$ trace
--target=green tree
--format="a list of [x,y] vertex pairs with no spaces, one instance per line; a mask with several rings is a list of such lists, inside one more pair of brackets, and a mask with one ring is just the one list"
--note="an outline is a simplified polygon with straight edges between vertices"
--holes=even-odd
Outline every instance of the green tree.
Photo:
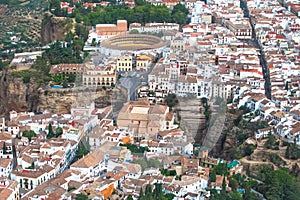
[[3,67],[3,63],[1,58],[0,60],[0,71],[2,71]]
[[131,194],[127,196],[126,200],[134,200]]
[[216,173],[218,175],[223,175],[227,176],[228,174],[227,164],[226,163],[222,163],[220,164],[215,166],[213,169]]
[[189,11],[184,5],[179,3],[180,4],[175,5],[173,8],[172,13],[181,12],[185,14],[186,16],[189,12]]
[[34,131],[32,130],[28,131],[27,130],[23,131],[22,135],[23,137],[27,137],[29,141],[30,142],[32,138],[32,137],[36,137],[36,135]]
[[60,10],[60,1],[58,0],[50,0],[50,7],[49,5],[50,9]]
[[30,81],[30,77],[28,76],[24,76],[23,79],[23,83],[29,83]]
[[120,146],[126,146],[127,148],[128,149],[132,152],[130,153],[143,154],[144,154],[145,151],[149,151],[148,147],[136,146],[138,145],[128,143],[126,144],[120,144]]
[[139,31],[136,29],[131,30],[129,33],[132,34],[139,34]]
[[289,91],[287,90],[289,90],[289,85],[288,80],[285,84],[285,90]]
[[206,97],[202,97],[201,100],[202,104],[205,108],[208,107],[208,99]]
[[63,129],[61,127],[57,127],[55,133],[56,133],[55,136],[58,137],[63,134]]
[[233,159],[231,160],[235,159],[239,159],[243,157],[241,151],[239,147],[232,147],[229,151],[229,155],[230,159]]
[[67,80],[64,80],[63,84],[63,88],[68,88],[68,84]]
[[88,200],[88,196],[84,194],[80,193],[81,194],[77,194],[75,198],[75,200]]
[[6,154],[7,152],[6,147],[6,143],[4,141],[3,144],[2,150],[3,154]]
[[211,182],[215,182],[216,180],[216,174],[215,170],[212,170],[210,173],[210,180]]
[[231,192],[229,196],[229,199],[232,200],[243,200],[242,195],[235,191],[236,192]]
[[146,2],[143,0],[135,0],[135,2],[137,6],[141,6],[146,5]]
[[217,190],[213,189],[211,191],[211,195],[210,200],[221,200],[221,198],[226,199],[226,197],[221,197],[219,193],[218,194]]
[[220,193],[222,197],[226,197],[226,179],[224,175],[222,183],[222,189]]
[[49,59],[44,56],[38,56],[34,63],[33,62],[32,68],[33,68],[41,72],[42,72],[43,77],[44,76],[49,76],[50,66]]
[[56,83],[54,84],[61,84],[62,83],[64,79],[64,75],[62,74],[54,74],[56,75],[52,76],[52,80]]
[[87,144],[83,144],[85,143],[82,141],[80,143],[79,141],[77,152],[77,156],[78,158],[82,158],[83,156],[88,154],[90,151]]
[[251,144],[249,144],[245,145],[245,147],[243,149],[244,153],[243,151],[243,156],[249,156],[253,153],[256,148],[255,145]]
[[75,17],[75,18],[76,23],[80,23],[84,20],[83,19],[82,15],[78,12],[76,12]]
[[268,139],[265,144],[265,147],[268,149],[273,149],[276,144],[276,139],[274,135],[270,135],[269,134]]
[[243,118],[243,115],[241,114],[239,115],[238,116],[234,121],[234,125],[237,126],[238,126],[240,122]]
[[235,178],[231,177],[229,179],[229,187],[231,187],[232,191],[237,191],[238,187],[238,182]]
[[144,198],[144,194],[142,186],[140,189],[139,198],[137,199],[142,200]]
[[172,200],[177,196],[172,193],[168,193],[163,196],[167,199],[165,200]]
[[72,31],[68,31],[66,35],[65,40],[66,42],[71,43],[74,39],[74,33],[73,35]]
[[300,189],[294,177],[286,172],[285,170],[274,170],[267,175],[265,183],[265,195],[267,199],[278,200],[284,199],[287,200],[299,200],[300,198]]
[[148,185],[147,183],[145,191],[145,195],[146,197],[150,197],[152,194],[152,187],[149,183]]
[[154,189],[153,193],[154,199],[157,199],[158,200],[163,198],[162,185],[163,184],[156,183]]
[[256,178],[264,182],[266,179],[268,175],[268,172],[269,174],[272,170],[273,172],[273,169],[271,165],[268,165],[267,164],[259,166],[258,170],[258,174]]
[[248,183],[250,182],[246,182],[244,183],[245,191],[243,198],[244,197],[243,199],[246,200],[252,200],[253,199],[253,195],[251,193],[251,185]]
[[285,156],[286,158],[296,160],[296,159],[300,158],[300,150],[297,146],[296,143],[291,143],[293,144],[288,144],[285,154]]
[[165,101],[168,107],[172,108],[178,104],[179,102],[176,95],[174,94],[169,94],[165,97]]
[[172,15],[173,21],[175,23],[181,24],[185,24],[186,22],[186,15],[182,12],[177,12]]
[[52,129],[52,125],[51,122],[48,126],[48,131],[47,138],[53,138],[54,136],[53,127]]
[[76,24],[75,27],[75,31],[76,35],[80,38],[81,42],[86,40],[88,36],[88,31],[86,27],[80,24]]

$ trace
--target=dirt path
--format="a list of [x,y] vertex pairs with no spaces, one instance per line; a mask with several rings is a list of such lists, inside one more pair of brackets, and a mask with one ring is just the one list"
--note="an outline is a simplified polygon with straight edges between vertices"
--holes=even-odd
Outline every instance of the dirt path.
[[272,165],[274,168],[274,170],[277,170],[278,168],[276,165],[271,162],[267,161],[250,160],[249,160],[246,158],[248,157],[244,157],[241,159],[239,160],[244,164],[260,165],[265,165],[263,164]]

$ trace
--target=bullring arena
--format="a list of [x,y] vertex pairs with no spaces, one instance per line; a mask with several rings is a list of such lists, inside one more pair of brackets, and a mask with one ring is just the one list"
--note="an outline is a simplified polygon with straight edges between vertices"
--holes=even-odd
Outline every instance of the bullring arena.
[[140,34],[127,34],[125,35],[119,35],[111,37],[101,42],[101,53],[108,55],[121,55],[123,51],[124,52],[130,52],[137,53],[140,51],[154,51],[154,50],[158,51],[164,48],[166,44],[165,43],[165,42],[158,37],[152,35]]

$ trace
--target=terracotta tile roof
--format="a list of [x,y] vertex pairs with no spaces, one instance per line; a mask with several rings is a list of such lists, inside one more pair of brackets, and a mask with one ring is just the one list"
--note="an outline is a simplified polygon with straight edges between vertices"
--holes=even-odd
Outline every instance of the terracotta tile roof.
[[160,123],[157,121],[155,121],[151,120],[150,122],[149,120],[148,127],[160,127]]
[[[212,182],[211,185],[216,186],[222,187],[222,183],[223,183],[224,176],[218,175],[216,175],[216,182]],[[229,181],[226,176],[225,179],[226,184],[229,184]]]
[[2,141],[11,140],[12,138],[11,134],[10,134],[7,132],[0,132],[0,141]]
[[7,124],[8,127],[16,127],[20,125],[18,123],[13,121],[14,122],[8,121]]
[[69,180],[68,187],[68,188],[75,187],[77,189],[81,187],[82,186],[82,182],[71,180],[70,182]]
[[172,120],[174,116],[172,112],[168,112],[165,119],[167,121],[171,121]]
[[100,161],[104,160],[104,158],[105,152],[104,152],[100,149],[96,149],[96,150],[90,153],[84,157],[80,159],[76,162],[71,165],[71,167],[78,168],[89,168],[89,167],[97,165]]
[[12,163],[12,159],[8,158],[0,158],[0,167],[2,168],[6,168]]
[[132,173],[136,174],[140,173],[142,169],[140,165],[138,164],[127,163],[123,163],[123,164],[130,173]]
[[13,191],[11,189],[5,188],[1,188],[0,191],[0,195],[1,199],[9,199],[9,198]]
[[269,103],[271,101],[269,100],[265,99],[260,103],[264,105],[265,105]]
[[22,154],[21,157],[22,160],[30,164],[35,161],[34,160],[32,157],[31,157],[25,154]]

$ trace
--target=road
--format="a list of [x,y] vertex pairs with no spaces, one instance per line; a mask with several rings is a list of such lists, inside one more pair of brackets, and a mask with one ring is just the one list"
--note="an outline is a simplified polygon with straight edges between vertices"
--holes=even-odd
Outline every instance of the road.
[[142,82],[148,82],[148,74],[151,72],[154,65],[154,64],[146,71],[133,71],[127,72],[122,75],[122,78],[120,78],[119,83],[128,90],[128,100],[133,101],[137,100],[136,90],[140,87],[142,86]]
[[[264,56],[264,53],[256,37],[255,29],[254,25],[250,19],[252,30],[252,39],[247,41],[250,43],[257,49],[259,49],[260,56],[259,54],[260,63],[262,67],[263,76],[265,81],[265,94],[268,99],[271,99],[271,85],[269,71],[267,65],[267,63]],[[244,17],[251,19],[251,17],[248,9],[247,4],[245,0],[240,0],[241,4],[240,4],[242,9],[244,13]]]
[[251,189],[251,192],[255,193],[257,195],[262,199],[260,200],[266,200],[268,199],[264,198],[263,194],[262,194],[257,191],[253,189]]

